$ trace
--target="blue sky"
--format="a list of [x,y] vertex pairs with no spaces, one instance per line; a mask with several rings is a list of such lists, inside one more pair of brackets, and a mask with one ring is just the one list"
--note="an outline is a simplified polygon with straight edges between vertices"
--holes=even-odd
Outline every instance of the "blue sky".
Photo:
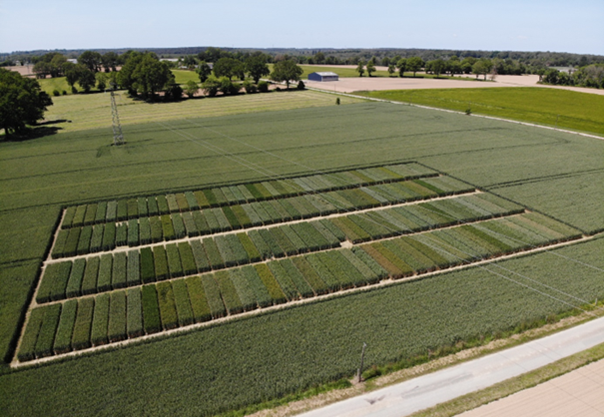
[[386,0],[347,0],[309,0],[293,3],[274,0],[243,1],[193,0],[121,0],[92,1],[88,0],[0,0],[0,52],[40,49],[77,49],[100,48],[204,46],[232,47],[359,48],[385,47],[481,50],[554,51],[604,55],[604,0],[510,0],[500,1]]

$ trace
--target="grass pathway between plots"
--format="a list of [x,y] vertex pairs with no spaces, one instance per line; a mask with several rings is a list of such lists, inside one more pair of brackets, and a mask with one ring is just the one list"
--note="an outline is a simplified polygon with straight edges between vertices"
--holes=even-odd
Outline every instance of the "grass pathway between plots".
[[43,268],[16,355],[20,363],[134,341],[226,320],[247,313],[262,312],[318,300],[405,279],[461,268],[582,238],[580,231],[489,193],[476,193],[476,188],[417,164],[400,164],[287,179],[264,185],[244,184],[251,196],[238,196],[230,186],[165,197],[165,207],[149,210],[162,196],[143,197],[127,200],[120,215],[116,201],[113,210],[98,217],[98,206],[110,207],[108,202],[66,208],[49,260]]

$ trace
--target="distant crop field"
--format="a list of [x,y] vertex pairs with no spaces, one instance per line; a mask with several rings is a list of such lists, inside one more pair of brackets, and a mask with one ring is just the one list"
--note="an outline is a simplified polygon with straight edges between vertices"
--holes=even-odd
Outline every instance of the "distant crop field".
[[532,88],[515,88],[477,89],[403,90],[364,92],[357,93],[365,96],[444,108],[463,112],[469,109],[473,113],[501,117],[588,132],[604,135],[604,96],[569,91],[558,89]]
[[[78,111],[78,95],[64,98],[76,129],[20,142],[0,142],[0,202],[0,359],[0,407],[5,415],[82,415],[96,409],[102,414],[214,415],[243,409],[353,377],[363,342],[367,343],[366,364],[395,369],[463,342],[478,343],[585,307],[604,297],[601,189],[604,182],[603,141],[557,131],[403,105],[360,101],[337,107],[331,94],[300,96],[295,92],[193,100],[191,109],[163,104],[123,104],[125,146],[114,147],[110,128],[80,129],[109,109],[98,93],[98,108]],[[280,98],[261,111],[243,99]],[[8,365],[17,359],[27,365],[17,371]],[[315,104],[295,108],[302,99]],[[36,392],[35,402],[23,392]]]

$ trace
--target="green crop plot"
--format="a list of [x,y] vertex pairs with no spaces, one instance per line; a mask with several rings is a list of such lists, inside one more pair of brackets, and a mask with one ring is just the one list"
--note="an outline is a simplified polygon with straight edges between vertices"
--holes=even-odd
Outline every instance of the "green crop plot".
[[[601,229],[604,219],[600,196],[604,178],[603,141],[561,132],[393,104],[360,102],[338,107],[328,95],[329,106],[291,109],[299,92],[273,95],[289,98],[269,111],[241,108],[236,115],[219,106],[235,106],[248,95],[207,101],[207,114],[179,112],[166,105],[128,104],[138,116],[123,126],[127,145],[113,148],[110,127],[61,133],[28,141],[0,143],[1,177],[0,202],[0,356],[5,360],[0,370],[0,407],[5,415],[79,415],[98,409],[100,414],[209,415],[232,411],[353,375],[363,340],[369,344],[365,363],[380,365],[407,360],[461,340],[471,340],[520,327],[604,297]],[[105,343],[108,349],[13,371],[7,364],[17,358],[25,362]],[[428,278],[323,300],[319,296],[351,288],[368,289],[374,283],[431,271],[441,272]],[[496,257],[570,239],[565,247],[499,261]],[[64,112],[76,127],[100,125],[98,118],[69,118],[87,106],[84,100]],[[41,304],[34,306],[27,324],[24,319],[39,284]],[[185,325],[199,328],[169,337],[162,332]],[[273,311],[269,308],[298,299],[308,304]],[[490,262],[458,271],[448,269],[480,259]],[[162,337],[137,344],[138,336],[155,332]],[[423,167],[413,179],[398,168]],[[112,344],[130,338],[133,342],[119,349]],[[246,312],[264,309],[270,313],[246,316]],[[58,266],[39,270],[44,262]],[[36,392],[35,402],[23,392]]]
[[588,132],[604,135],[604,96],[558,89],[529,87],[525,88],[515,88],[463,89],[394,90],[387,91],[359,92],[364,96],[449,109],[464,112],[468,109],[473,113],[499,117]]

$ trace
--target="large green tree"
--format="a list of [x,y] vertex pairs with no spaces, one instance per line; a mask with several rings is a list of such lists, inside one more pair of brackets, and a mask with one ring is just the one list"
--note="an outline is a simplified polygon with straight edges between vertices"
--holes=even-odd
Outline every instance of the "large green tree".
[[95,72],[95,73],[100,71],[102,63],[102,57],[100,53],[92,51],[84,51],[78,58],[78,62],[84,65],[91,71]]
[[303,72],[303,69],[297,65],[295,61],[291,60],[283,60],[276,63],[273,68],[273,71],[270,76],[272,80],[279,82],[285,82],[288,90],[291,81],[299,81],[301,76]]
[[219,78],[224,77],[231,79],[240,72],[240,68],[242,64],[239,60],[232,58],[220,58],[214,63],[213,70],[215,76]]
[[199,77],[199,78],[202,83],[206,81],[210,75],[211,75],[212,71],[210,67],[205,61],[201,61],[196,71],[198,73]]
[[419,71],[424,65],[424,61],[419,57],[411,57],[406,60],[407,68],[407,70],[413,72],[413,76],[415,77],[417,71]]
[[479,75],[484,75],[484,79],[486,80],[487,78],[487,74],[490,73],[493,67],[492,61],[487,59],[481,59],[477,61],[476,61],[472,67],[472,72],[477,75],[477,79]]
[[256,84],[258,83],[261,77],[269,75],[270,71],[263,56],[250,56],[245,62],[245,67],[246,71]]
[[6,70],[0,68],[0,128],[4,129],[7,136],[15,133],[20,134],[26,129],[26,125],[33,125],[40,119],[42,119],[47,107],[53,104],[51,98],[41,89],[37,80],[22,77],[19,73]]

